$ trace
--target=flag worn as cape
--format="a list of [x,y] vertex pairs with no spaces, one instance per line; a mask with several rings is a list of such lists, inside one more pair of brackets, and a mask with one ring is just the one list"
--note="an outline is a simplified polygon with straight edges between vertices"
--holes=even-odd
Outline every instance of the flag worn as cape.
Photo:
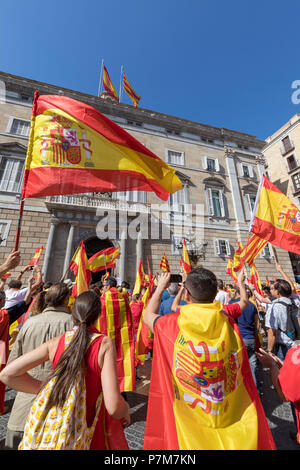
[[168,260],[165,254],[166,253],[163,253],[160,263],[160,269],[165,272],[170,272],[170,268]]
[[184,272],[188,274],[192,269],[192,267],[189,256],[185,240],[183,240],[183,244],[182,259],[182,265]]
[[285,250],[300,254],[300,211],[282,192],[263,175],[259,187],[253,212],[250,226],[250,230],[259,237]]
[[42,246],[38,248],[37,248],[33,257],[30,261],[29,264],[30,266],[35,265],[39,262],[40,257],[43,250],[43,246]]
[[120,292],[115,288],[109,288],[101,297],[101,313],[94,326],[102,333],[112,338],[115,344],[117,355],[117,369],[120,387],[121,392],[134,391],[136,386],[135,373],[134,340],[134,327],[132,315],[127,297],[126,295]]
[[149,191],[155,192],[160,199],[167,200],[170,194],[182,188],[182,184],[172,168],[123,129],[91,106],[65,96],[49,95],[39,95],[36,91],[33,105],[28,149],[25,164],[22,198],[36,197],[56,195],[67,195],[92,191],[111,192],[132,190]]
[[222,311],[222,305],[218,302],[211,304],[190,304],[180,307],[180,313],[162,316],[155,324],[153,358],[144,443],[144,450],[226,450],[275,449],[273,438],[251,373],[247,352],[236,323]]
[[118,247],[111,247],[100,251],[88,259],[88,267],[91,272],[101,271],[114,268],[116,263],[116,259],[120,256],[120,252]]

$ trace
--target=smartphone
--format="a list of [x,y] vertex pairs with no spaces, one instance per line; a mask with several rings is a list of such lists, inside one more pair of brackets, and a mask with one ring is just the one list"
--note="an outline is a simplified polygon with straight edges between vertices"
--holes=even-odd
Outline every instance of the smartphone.
[[29,270],[33,270],[34,268],[34,266],[30,266]]
[[170,283],[181,283],[182,281],[182,276],[178,274],[171,274],[170,281]]

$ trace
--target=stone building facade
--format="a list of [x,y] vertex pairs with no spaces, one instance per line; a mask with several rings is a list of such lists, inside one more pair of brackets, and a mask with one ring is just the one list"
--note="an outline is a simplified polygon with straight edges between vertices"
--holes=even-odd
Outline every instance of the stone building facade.
[[[300,209],[300,115],[296,114],[292,118],[273,134],[266,139],[266,144],[263,150],[263,155],[266,161],[266,165],[267,173],[271,181]],[[290,253],[291,260],[294,272],[300,278],[300,256]]]
[[[146,271],[147,257],[153,274],[158,271],[161,257],[165,251],[172,272],[178,272],[184,238],[193,261],[214,271],[220,277],[228,282],[232,279],[225,273],[229,257],[237,248],[237,240],[246,243],[250,218],[261,174],[265,171],[265,161],[261,152],[266,143],[250,135],[232,130],[210,126],[117,102],[103,94],[98,97],[4,73],[0,73],[0,231],[0,262],[13,248],[17,224],[25,156],[27,149],[32,102],[35,90],[42,94],[64,95],[89,104],[124,128],[153,152],[172,166],[183,183],[183,188],[169,198],[168,202],[163,204],[154,193],[133,191],[122,193],[98,193],[30,199],[26,200],[20,245],[23,266],[27,264],[38,246],[44,245],[41,263],[46,280],[58,280],[67,270],[69,262],[79,243],[83,239],[89,256],[108,246],[120,246],[120,255],[114,274],[122,280],[126,280],[133,284],[140,258]],[[261,278],[276,276],[275,265],[271,250],[267,247],[256,262]],[[293,273],[288,253],[278,249],[279,261],[289,275]]]

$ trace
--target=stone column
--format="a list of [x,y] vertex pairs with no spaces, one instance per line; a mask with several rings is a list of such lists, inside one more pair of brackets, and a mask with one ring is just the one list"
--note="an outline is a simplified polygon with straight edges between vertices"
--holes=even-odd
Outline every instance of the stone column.
[[138,233],[137,239],[136,250],[136,271],[137,273],[140,261],[141,260],[143,259],[143,244],[142,233],[141,229]]
[[119,275],[121,282],[126,280],[126,269],[125,265],[126,257],[126,230],[124,230],[121,232],[120,243],[120,249],[119,268]]
[[56,225],[58,224],[58,221],[52,220],[51,223],[47,242],[44,260],[42,271],[42,272],[44,276],[44,281],[48,280],[50,261],[51,261],[51,257],[53,254],[53,243]]
[[70,226],[67,242],[66,251],[65,255],[63,271],[62,276],[65,274],[70,262],[72,254],[72,250],[76,225],[73,223],[71,223]]
[[243,208],[238,179],[236,171],[235,163],[234,158],[234,154],[231,150],[226,150],[225,152],[227,167],[229,175],[230,184],[234,210],[236,221],[241,223],[245,222],[244,212]]

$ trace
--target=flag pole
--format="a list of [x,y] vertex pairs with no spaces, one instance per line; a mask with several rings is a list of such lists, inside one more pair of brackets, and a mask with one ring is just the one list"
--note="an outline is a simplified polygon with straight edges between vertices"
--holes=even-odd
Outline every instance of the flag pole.
[[122,64],[121,69],[120,81],[119,96],[119,101],[121,104],[122,93],[122,89],[123,73],[123,66]]
[[100,73],[100,77],[98,89],[98,97],[100,96],[102,85],[103,70],[104,66],[104,59],[102,59],[101,69]]

